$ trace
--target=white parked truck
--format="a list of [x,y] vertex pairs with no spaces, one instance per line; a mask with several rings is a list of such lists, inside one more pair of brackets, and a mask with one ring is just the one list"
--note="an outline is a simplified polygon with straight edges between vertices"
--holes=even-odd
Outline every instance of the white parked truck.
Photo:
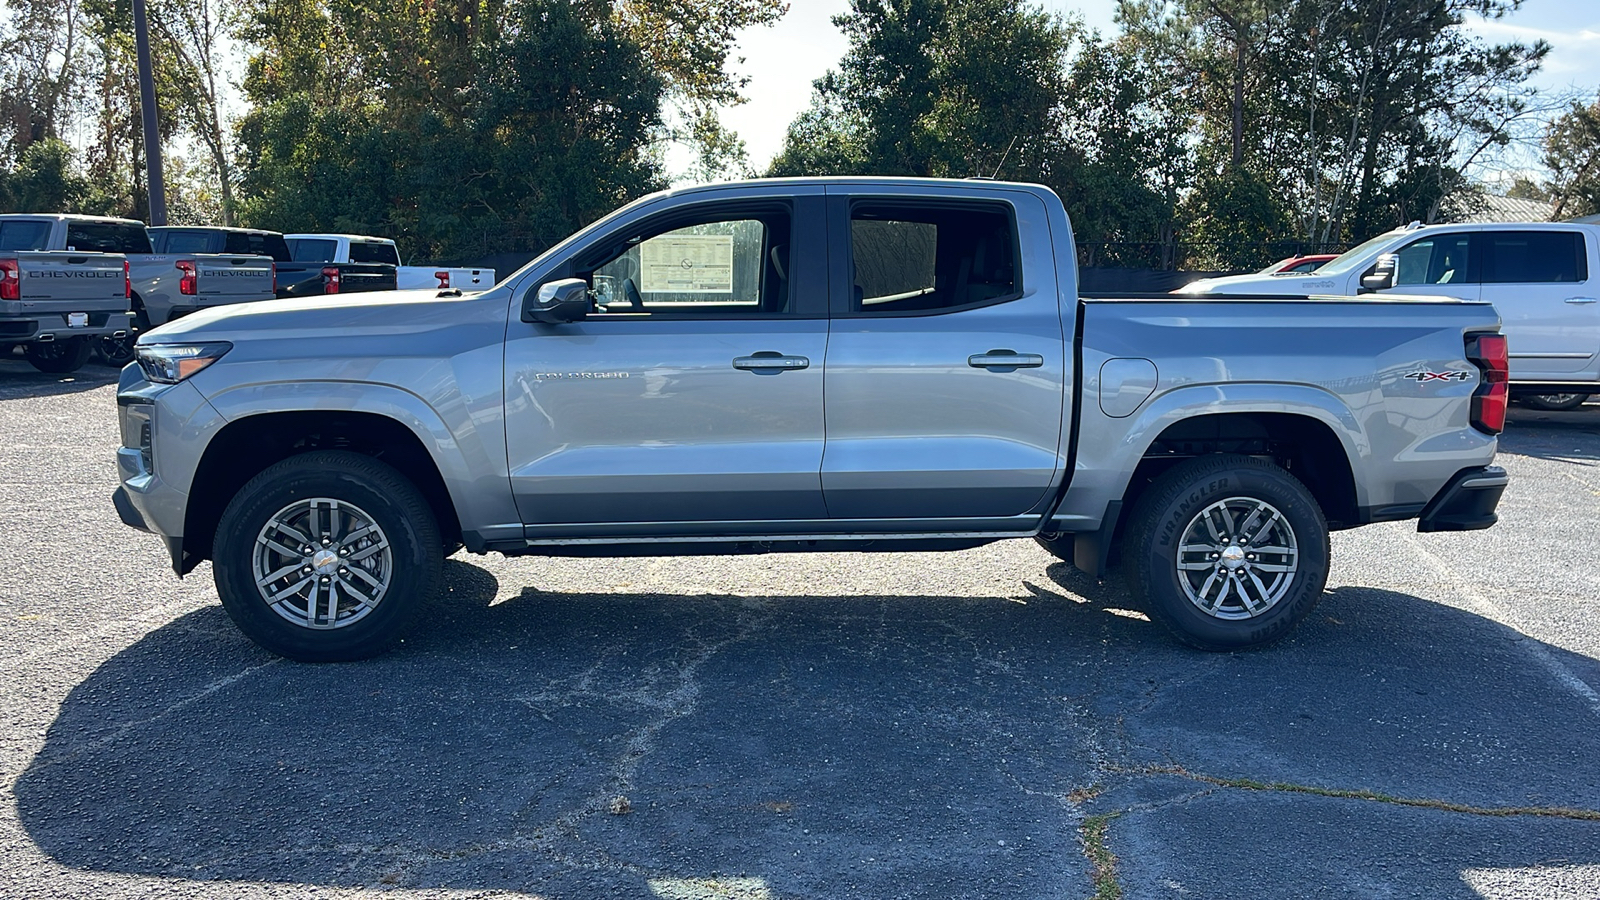
[[1492,303],[1502,318],[1510,354],[1511,394],[1528,405],[1546,410],[1579,407],[1590,394],[1600,394],[1600,225],[1569,223],[1457,224],[1423,226],[1415,224],[1377,236],[1309,273],[1256,274],[1206,279],[1192,283],[1174,293],[1193,295],[1344,295],[1367,294],[1441,296]]
[[438,266],[406,266],[401,264],[396,245],[391,239],[363,235],[295,233],[284,235],[294,261],[303,262],[388,264],[396,267],[397,288],[401,290],[454,288],[464,291],[485,291],[496,283],[494,269]]

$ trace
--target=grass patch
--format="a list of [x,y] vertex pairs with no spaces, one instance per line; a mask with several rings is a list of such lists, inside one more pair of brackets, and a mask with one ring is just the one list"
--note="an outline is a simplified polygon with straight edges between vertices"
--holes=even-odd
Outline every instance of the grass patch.
[[1084,853],[1091,863],[1091,878],[1094,891],[1092,900],[1122,900],[1123,890],[1117,877],[1117,858],[1107,845],[1106,834],[1109,823],[1120,814],[1108,813],[1087,817],[1079,829]]

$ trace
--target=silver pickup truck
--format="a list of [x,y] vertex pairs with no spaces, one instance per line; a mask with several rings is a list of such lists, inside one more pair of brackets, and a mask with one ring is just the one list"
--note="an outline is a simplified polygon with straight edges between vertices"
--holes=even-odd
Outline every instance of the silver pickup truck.
[[130,332],[130,294],[126,260],[118,255],[92,253],[46,252],[10,249],[6,224],[0,222],[0,356],[9,356],[19,344],[34,367],[46,373],[68,373],[84,366],[96,341],[124,339]]
[[180,575],[209,558],[222,604],[241,630],[271,651],[302,660],[345,660],[379,653],[406,632],[439,588],[443,556],[455,551],[594,556],[961,549],[1026,537],[1093,574],[1119,561],[1152,614],[1184,642],[1206,649],[1242,648],[1283,638],[1318,602],[1329,570],[1329,530],[1413,518],[1424,531],[1488,528],[1508,478],[1492,464],[1506,403],[1506,347],[1490,304],[1452,300],[1078,298],[1073,232],[1058,196],[1040,186],[979,181],[803,178],[700,187],[648,196],[592,224],[483,294],[373,293],[330,301],[278,301],[200,312],[144,335],[119,387],[121,486],[113,500],[125,523],[161,535]]
[[97,348],[108,361],[121,366],[132,360],[136,334],[202,308],[274,298],[275,274],[273,260],[268,256],[244,254],[156,254],[144,224],[135,220],[67,214],[0,214],[0,227],[31,230],[29,249],[119,254],[127,259],[134,321],[123,337],[103,339]]

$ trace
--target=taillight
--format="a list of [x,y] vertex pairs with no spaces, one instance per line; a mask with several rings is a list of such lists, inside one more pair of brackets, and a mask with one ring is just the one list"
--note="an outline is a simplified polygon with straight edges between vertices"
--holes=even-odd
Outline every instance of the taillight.
[[1467,336],[1466,356],[1482,372],[1482,381],[1472,396],[1471,409],[1471,425],[1492,436],[1503,431],[1506,417],[1509,391],[1509,359],[1506,336],[1499,334],[1480,334]]
[[20,274],[19,261],[15,259],[0,259],[0,300],[20,300]]
[[179,290],[181,295],[197,295],[197,272],[195,262],[190,260],[179,260],[175,262],[175,267],[181,274],[179,282]]
[[340,270],[336,267],[325,267],[321,270],[324,281],[323,284],[323,294],[337,294],[340,292],[341,280],[341,275]]
[[125,259],[123,264],[125,280],[125,299],[131,299],[132,295],[131,280],[131,269],[129,261]]
[[439,281],[438,287],[442,289],[450,288],[450,273],[446,270],[439,270],[434,273],[434,277]]
[[275,262],[269,263],[271,274],[271,289],[274,295],[276,294],[277,285],[276,278],[276,267]]

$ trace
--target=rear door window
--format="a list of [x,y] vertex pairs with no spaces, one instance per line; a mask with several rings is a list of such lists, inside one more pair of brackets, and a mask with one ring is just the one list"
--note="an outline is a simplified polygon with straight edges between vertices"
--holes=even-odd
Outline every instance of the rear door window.
[[364,242],[352,241],[350,245],[350,262],[357,263],[385,264],[399,266],[398,252],[393,244],[374,242]]
[[66,245],[68,250],[129,254],[149,254],[154,252],[144,225],[136,223],[106,222],[92,222],[69,220]]
[[1015,228],[1009,210],[998,205],[948,207],[863,200],[852,208],[850,227],[853,279],[850,313],[861,315],[923,314],[1001,302],[1021,295],[1017,274]]
[[13,220],[0,222],[0,251],[41,251],[47,247],[52,223],[45,220]]
[[1485,245],[1483,279],[1484,283],[1511,284],[1575,283],[1588,280],[1588,261],[1583,235],[1575,231],[1497,231],[1483,233]]

